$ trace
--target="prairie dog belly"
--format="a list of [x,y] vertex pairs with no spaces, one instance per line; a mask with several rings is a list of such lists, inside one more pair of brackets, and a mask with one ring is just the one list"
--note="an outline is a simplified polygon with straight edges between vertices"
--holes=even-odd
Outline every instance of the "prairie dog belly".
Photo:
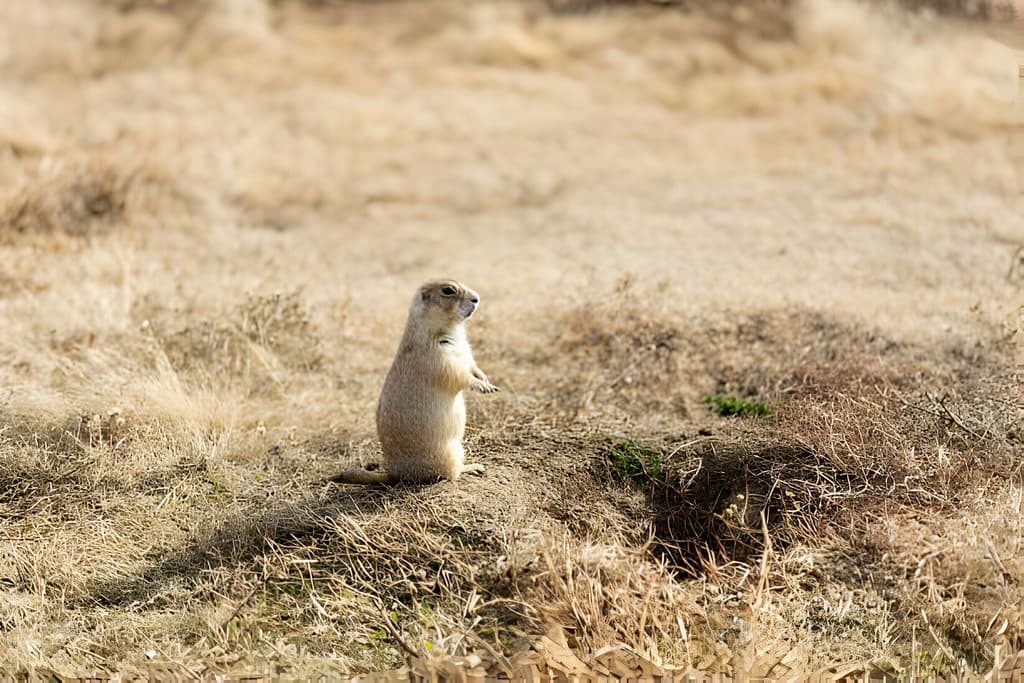
[[419,481],[432,480],[442,477],[449,478],[461,468],[463,458],[461,444],[466,416],[464,400],[461,392],[453,396],[422,383],[386,393],[390,400],[381,402],[378,414],[378,430],[381,437],[384,467],[401,480]]

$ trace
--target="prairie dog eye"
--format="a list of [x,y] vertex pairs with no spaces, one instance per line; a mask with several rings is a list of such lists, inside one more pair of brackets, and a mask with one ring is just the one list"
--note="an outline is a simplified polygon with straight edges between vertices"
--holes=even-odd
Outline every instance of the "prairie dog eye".
[[455,288],[451,286],[445,286],[441,288],[441,292],[443,296],[450,297],[455,296],[457,292]]

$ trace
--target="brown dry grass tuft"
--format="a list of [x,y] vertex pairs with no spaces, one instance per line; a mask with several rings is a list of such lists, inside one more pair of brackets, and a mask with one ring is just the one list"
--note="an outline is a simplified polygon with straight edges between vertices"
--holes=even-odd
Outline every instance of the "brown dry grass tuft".
[[[162,338],[162,344],[171,366],[181,373],[200,376],[207,381],[257,374],[269,382],[275,380],[276,371],[283,369],[311,372],[321,367],[322,359],[318,334],[298,291],[263,296],[249,294],[244,301],[232,310],[168,334]],[[158,318],[167,318],[166,313],[155,312]]]
[[0,214],[0,241],[9,244],[23,243],[46,244],[64,237],[87,237],[110,232],[121,222],[128,207],[132,189],[138,178],[137,172],[126,172],[112,164],[90,161],[85,163],[63,165],[51,171],[35,182],[22,188],[6,201]]
[[698,631],[691,641],[685,625],[704,615],[691,592],[675,579],[664,561],[653,561],[646,548],[617,543],[592,543],[564,535],[547,537],[524,566],[511,566],[507,569],[524,605],[528,605],[544,624],[564,634],[567,646],[590,662],[611,644],[622,644],[657,664],[668,663],[701,662],[714,653],[705,634]]

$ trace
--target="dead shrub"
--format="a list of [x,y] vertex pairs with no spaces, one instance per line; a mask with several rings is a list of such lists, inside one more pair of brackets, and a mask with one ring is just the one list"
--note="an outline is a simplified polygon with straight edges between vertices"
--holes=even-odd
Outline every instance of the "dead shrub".
[[129,204],[133,185],[137,182],[138,174],[101,161],[90,161],[60,167],[48,176],[24,187],[8,200],[0,211],[0,243],[13,244],[26,242],[45,246],[56,237],[87,237],[110,232],[122,223]]
[[255,375],[273,380],[278,367],[308,371],[316,370],[322,362],[319,338],[302,300],[300,291],[268,295],[250,295],[222,318],[203,320],[163,337],[163,347],[174,370],[213,381],[220,377],[239,377]]

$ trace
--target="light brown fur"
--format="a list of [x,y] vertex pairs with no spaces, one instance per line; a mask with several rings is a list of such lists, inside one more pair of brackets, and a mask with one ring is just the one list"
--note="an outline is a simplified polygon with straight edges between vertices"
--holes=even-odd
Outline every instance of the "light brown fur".
[[384,472],[350,470],[332,479],[346,483],[425,482],[445,478],[455,481],[464,472],[483,473],[483,465],[464,463],[463,439],[466,415],[463,391],[470,388],[486,393],[498,391],[476,364],[463,326],[479,304],[478,294],[455,280],[439,280],[426,283],[420,287],[411,304],[405,330],[396,355],[385,381],[377,409],[377,430],[382,447]]

